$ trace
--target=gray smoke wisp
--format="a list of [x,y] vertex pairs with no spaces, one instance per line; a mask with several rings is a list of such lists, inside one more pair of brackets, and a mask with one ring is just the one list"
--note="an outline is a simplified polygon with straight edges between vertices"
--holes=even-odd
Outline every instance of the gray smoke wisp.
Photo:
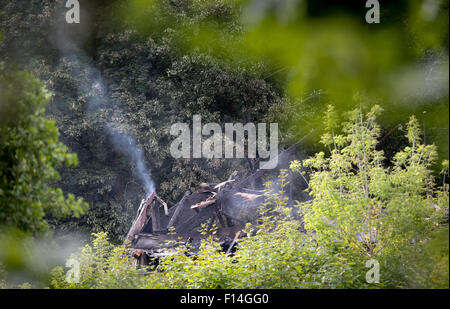
[[136,175],[139,179],[144,187],[147,197],[155,191],[154,183],[149,172],[149,170],[145,163],[144,155],[142,149],[137,146],[135,139],[131,136],[119,131],[114,127],[114,123],[107,123],[106,128],[111,138],[111,140],[116,150],[131,159],[132,163],[136,170],[135,171]]
[[[92,64],[92,60],[84,51],[79,48],[64,36],[58,36],[58,46],[61,53],[61,61],[67,62],[74,75],[81,76],[83,81],[77,90],[79,96],[83,97],[87,97],[87,108],[88,116],[104,108],[111,108],[111,104],[112,100],[109,96],[99,70]],[[114,104],[114,113],[115,117],[111,117],[105,122],[104,127],[115,150],[130,160],[132,171],[136,178],[140,181],[148,196],[156,190],[150,172],[146,163],[144,153],[137,143],[134,137],[127,133],[120,124],[113,120],[121,117],[122,111]]]
[[[119,127],[120,124],[111,119],[105,123],[104,127],[110,138],[115,150],[130,160],[133,168],[132,171],[141,183],[146,192],[147,197],[156,190],[151,176],[150,171],[145,162],[144,152],[138,145],[134,137],[129,134]],[[100,107],[102,105],[98,102],[103,99],[108,103],[111,101],[106,92],[103,81],[98,77],[92,85],[94,95],[88,102],[90,108],[95,109]],[[122,112],[115,106],[114,118],[121,118]]]

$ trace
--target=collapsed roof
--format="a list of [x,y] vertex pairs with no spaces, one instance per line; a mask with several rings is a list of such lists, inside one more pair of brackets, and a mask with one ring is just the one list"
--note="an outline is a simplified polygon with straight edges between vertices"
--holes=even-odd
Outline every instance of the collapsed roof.
[[[192,193],[187,191],[178,203],[169,208],[167,204],[154,192],[147,198],[142,200],[135,219],[124,241],[128,244],[130,252],[138,259],[138,264],[147,263],[149,258],[156,258],[169,254],[171,248],[175,246],[176,240],[180,240],[196,245],[204,237],[199,230],[201,225],[209,222],[208,231],[212,228],[214,222],[218,222],[216,234],[224,247],[228,252],[232,249],[246,223],[252,221],[256,214],[258,206],[262,204],[265,199],[264,190],[258,190],[246,188],[264,175],[267,170],[259,170],[252,175],[239,182],[237,172],[233,172],[228,179],[221,183],[215,184],[202,183],[197,191]],[[299,143],[297,143],[278,155],[279,163],[289,164]]]

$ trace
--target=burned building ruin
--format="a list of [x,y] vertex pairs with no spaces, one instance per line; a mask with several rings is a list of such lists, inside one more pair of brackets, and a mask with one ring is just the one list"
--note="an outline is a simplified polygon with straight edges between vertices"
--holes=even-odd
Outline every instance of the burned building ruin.
[[[135,258],[138,266],[148,264],[149,260],[173,254],[173,249],[180,243],[190,243],[193,248],[198,247],[205,235],[200,232],[201,225],[207,223],[206,231],[210,231],[214,224],[216,228],[216,235],[225,252],[230,252],[242,234],[242,230],[247,222],[251,222],[257,213],[258,206],[264,203],[266,197],[263,187],[255,189],[248,188],[263,177],[267,170],[257,170],[255,173],[240,181],[237,172],[233,172],[227,180],[217,184],[205,183],[200,184],[198,190],[194,192],[187,191],[178,203],[170,207],[154,192],[142,201],[139,207],[134,221],[126,236],[125,241],[129,251]],[[297,149],[298,143],[279,154],[279,165],[276,169],[287,168],[290,161],[299,157]],[[291,202],[293,202],[292,190],[294,186],[306,189],[305,183],[295,183],[290,176],[290,186],[287,193]],[[305,193],[302,199],[309,199],[309,196]]]

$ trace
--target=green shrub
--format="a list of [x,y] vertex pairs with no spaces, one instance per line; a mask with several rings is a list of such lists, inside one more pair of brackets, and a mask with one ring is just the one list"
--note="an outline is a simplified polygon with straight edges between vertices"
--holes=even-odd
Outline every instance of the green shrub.
[[[282,169],[277,184],[266,183],[266,202],[260,206],[259,216],[243,230],[245,237],[240,239],[236,253],[228,255],[221,250],[214,231],[202,241],[199,252],[192,257],[188,246],[180,244],[174,254],[161,259],[155,271],[137,270],[123,246],[115,247],[110,244],[105,233],[96,234],[92,246],[87,245],[75,259],[80,262],[80,283],[67,285],[62,268],[55,268],[51,286],[57,288],[75,287],[80,288],[243,288],[319,288],[448,287],[448,229],[436,233],[436,227],[447,226],[444,219],[448,214],[448,186],[445,182],[445,176],[448,172],[448,162],[444,162],[444,182],[441,188],[435,185],[430,168],[436,157],[436,146],[421,144],[419,125],[413,116],[407,125],[407,136],[411,145],[395,155],[391,168],[383,165],[383,152],[376,148],[380,132],[375,117],[381,110],[376,105],[364,118],[360,110],[351,112],[341,135],[331,107],[328,113],[328,132],[322,138],[323,143],[330,148],[330,158],[321,153],[303,163],[312,170],[309,187],[314,200],[288,208],[286,193],[288,171]],[[380,283],[366,282],[366,260],[376,258],[380,265]],[[301,162],[293,162],[291,166],[294,171],[300,170]],[[298,215],[302,215],[307,233],[302,232],[302,223]]]

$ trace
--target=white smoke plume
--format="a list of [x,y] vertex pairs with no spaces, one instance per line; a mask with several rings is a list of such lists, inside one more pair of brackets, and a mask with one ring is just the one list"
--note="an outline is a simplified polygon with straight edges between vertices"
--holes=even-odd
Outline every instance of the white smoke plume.
[[[61,56],[61,61],[67,61],[72,64],[71,66],[73,73],[79,76],[83,76],[85,82],[81,84],[77,90],[79,96],[87,97],[87,109],[88,115],[102,108],[107,107],[113,102],[109,96],[106,83],[102,78],[100,71],[94,66],[92,58],[74,42],[71,39],[64,31],[64,27],[55,29],[53,37],[56,47],[59,51]],[[151,176],[150,171],[145,161],[145,156],[143,151],[137,143],[135,138],[125,131],[114,119],[120,118],[121,112],[115,104],[114,109],[114,114],[120,117],[111,117],[104,125],[105,132],[107,132],[115,150],[130,160],[132,171],[141,183],[148,196],[155,191],[155,186]]]

